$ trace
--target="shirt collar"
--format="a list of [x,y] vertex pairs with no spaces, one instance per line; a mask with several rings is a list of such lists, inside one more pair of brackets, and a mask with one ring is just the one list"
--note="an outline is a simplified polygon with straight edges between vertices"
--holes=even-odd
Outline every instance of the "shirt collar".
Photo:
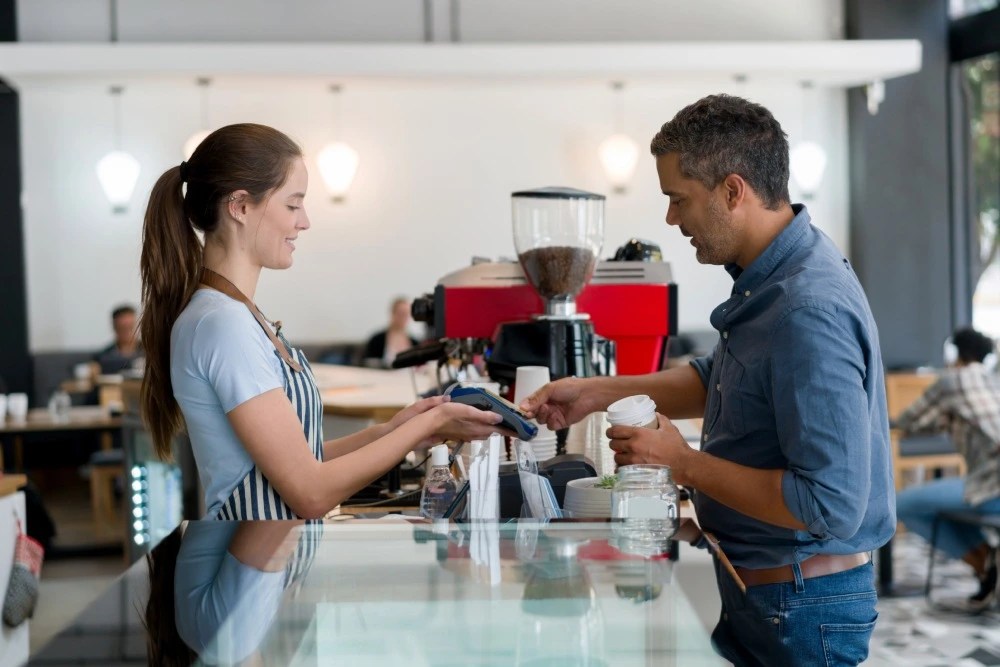
[[745,270],[735,264],[726,264],[724,268],[735,279],[734,291],[755,290],[795,248],[801,245],[806,232],[809,229],[811,218],[804,204],[792,204],[794,218],[753,262]]

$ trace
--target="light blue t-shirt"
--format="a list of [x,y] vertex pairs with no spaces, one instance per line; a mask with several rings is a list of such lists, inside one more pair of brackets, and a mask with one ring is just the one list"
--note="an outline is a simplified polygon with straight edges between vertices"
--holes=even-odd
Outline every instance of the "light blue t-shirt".
[[284,387],[281,362],[272,343],[245,305],[215,290],[199,289],[194,295],[172,327],[170,357],[173,392],[183,414],[204,491],[207,516],[215,516],[237,486],[255,465],[229,423],[227,413],[248,400],[271,390]]

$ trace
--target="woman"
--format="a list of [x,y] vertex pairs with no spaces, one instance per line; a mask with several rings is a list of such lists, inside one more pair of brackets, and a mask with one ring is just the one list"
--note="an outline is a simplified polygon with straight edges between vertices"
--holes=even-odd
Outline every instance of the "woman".
[[366,343],[363,355],[363,363],[367,366],[389,368],[397,355],[418,345],[418,341],[408,334],[407,330],[410,320],[410,302],[405,298],[400,297],[393,300],[390,307],[390,320],[388,328],[381,331],[371,336]]
[[[260,124],[239,124],[221,128],[206,137],[188,161],[167,170],[154,185],[145,216],[141,265],[143,308],[140,328],[147,359],[141,394],[142,411],[159,456],[169,458],[172,435],[186,427],[205,491],[207,515],[225,519],[319,518],[392,467],[417,445],[439,439],[478,439],[493,431],[500,417],[437,397],[420,401],[397,414],[391,421],[333,441],[322,440],[322,404],[309,364],[300,351],[287,345],[279,322],[268,320],[252,302],[261,270],[290,268],[296,239],[311,226],[303,206],[308,177],[300,148],[282,133]],[[293,298],[309,298],[306,288]]]

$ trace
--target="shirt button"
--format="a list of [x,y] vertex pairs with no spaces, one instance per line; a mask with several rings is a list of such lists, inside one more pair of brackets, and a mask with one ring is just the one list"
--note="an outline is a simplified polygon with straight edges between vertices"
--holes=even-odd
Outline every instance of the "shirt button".
[[723,613],[723,619],[724,621],[728,621],[728,613]]
[[722,336],[724,339],[728,339],[728,331],[724,331],[722,334]]
[[773,617],[772,619],[772,623],[775,624],[775,625],[780,624],[780,618],[778,617]]
[[748,297],[751,295],[751,291],[750,290],[746,290],[744,293],[745,298],[746,297]]
[[707,442],[707,434],[703,434],[702,439],[702,443]]
[[721,392],[721,384],[717,384],[716,386],[716,390],[720,392]]

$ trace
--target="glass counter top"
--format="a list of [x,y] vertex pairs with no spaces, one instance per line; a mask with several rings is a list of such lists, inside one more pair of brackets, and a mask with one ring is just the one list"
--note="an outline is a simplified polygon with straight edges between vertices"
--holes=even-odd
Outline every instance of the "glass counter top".
[[644,558],[619,550],[615,523],[528,520],[466,523],[411,521],[397,516],[377,520],[316,523],[191,521],[167,536],[144,561],[137,562],[102,596],[35,656],[29,664],[213,664],[414,666],[529,665],[597,667],[607,665],[720,665],[707,634],[684,592],[683,569],[665,557]]

